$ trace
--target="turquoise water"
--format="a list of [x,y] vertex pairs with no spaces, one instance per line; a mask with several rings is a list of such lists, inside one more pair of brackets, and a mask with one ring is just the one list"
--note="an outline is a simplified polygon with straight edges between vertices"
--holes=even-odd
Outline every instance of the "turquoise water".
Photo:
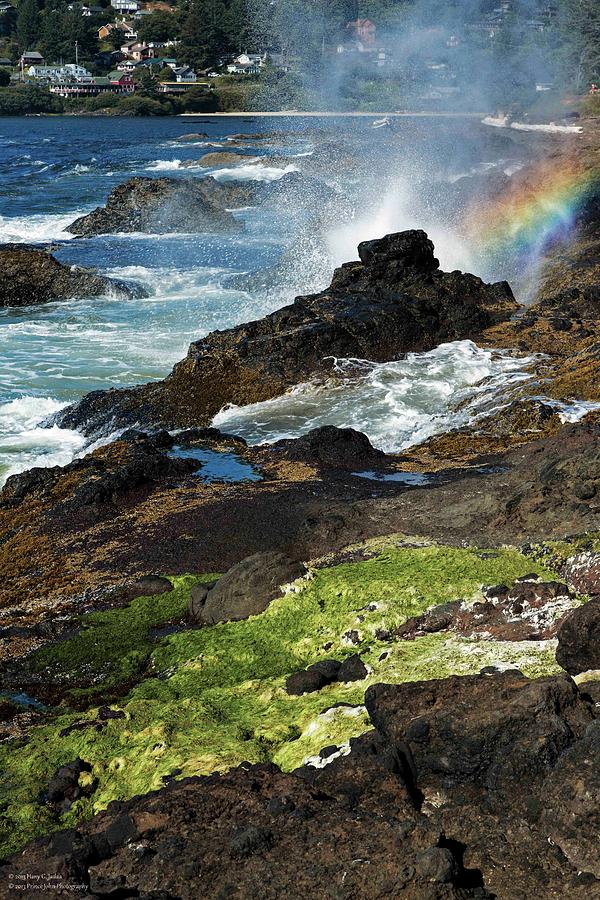
[[[212,331],[257,318],[292,300],[294,294],[326,287],[334,265],[356,257],[357,242],[409,227],[425,227],[433,238],[443,267],[479,268],[450,222],[442,220],[438,205],[441,190],[458,174],[497,154],[496,137],[476,123],[399,120],[393,132],[372,130],[370,120],[316,120],[308,118],[227,119],[177,118],[157,119],[0,117],[0,241],[52,244],[61,262],[96,267],[100,272],[142,284],[149,296],[132,300],[82,297],[32,308],[0,309],[0,480],[34,465],[64,464],[88,448],[80,433],[44,426],[49,415],[93,389],[123,386],[163,377],[185,353],[190,342]],[[75,240],[65,230],[77,217],[103,203],[111,189],[134,175],[201,178],[210,173],[223,180],[274,180],[305,162],[325,141],[328,145],[314,174],[345,195],[352,214],[318,232],[307,225],[307,216],[320,214],[320,209],[296,209],[288,202],[275,209],[258,208],[233,210],[245,227],[236,235],[109,235]],[[307,409],[276,407],[274,418],[257,409],[253,423],[242,414],[224,412],[221,423],[233,422],[254,442],[293,435],[325,421],[354,424],[376,439],[401,432],[403,445],[424,433],[420,423],[446,411],[448,395],[457,387],[472,386],[473,355],[467,350],[456,357],[458,365],[439,373],[439,360],[371,377],[357,396],[310,399]],[[261,157],[259,165],[217,170],[181,169],[181,164],[227,145],[228,135],[275,132],[273,143],[256,142],[251,152]],[[267,289],[248,292],[231,287],[230,276],[273,266],[292,245],[292,277],[275,279]],[[208,142],[177,143],[177,137],[190,132],[208,133]],[[491,375],[486,360],[475,360],[476,374]],[[469,358],[469,372],[463,371],[462,358]]]

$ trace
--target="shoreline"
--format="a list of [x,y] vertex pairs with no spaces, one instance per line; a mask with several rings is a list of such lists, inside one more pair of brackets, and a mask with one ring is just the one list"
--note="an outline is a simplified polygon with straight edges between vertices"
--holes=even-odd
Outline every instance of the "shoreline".
[[479,118],[487,114],[483,112],[447,112],[423,111],[387,112],[383,111],[375,112],[351,111],[340,112],[336,111],[310,111],[284,110],[282,111],[236,112],[193,113],[189,112],[175,114],[174,117],[227,118],[256,118],[260,117],[271,118],[293,117],[332,118],[377,118],[381,117],[398,118],[418,117],[427,118]]

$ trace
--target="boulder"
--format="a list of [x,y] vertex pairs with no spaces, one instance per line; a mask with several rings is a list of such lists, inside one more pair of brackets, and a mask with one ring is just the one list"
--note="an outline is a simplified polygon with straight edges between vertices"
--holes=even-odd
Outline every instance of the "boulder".
[[186,133],[188,134],[181,135],[175,138],[175,141],[183,143],[194,142],[203,140],[208,139],[209,135],[206,133]]
[[330,288],[318,294],[298,297],[293,303],[259,320],[211,334],[191,345],[187,356],[164,381],[129,389],[93,393],[58,415],[56,421],[65,427],[76,427],[93,434],[110,424],[128,426],[141,419],[170,428],[184,428],[207,424],[228,402],[241,405],[270,399],[311,378],[332,375],[334,358],[357,358],[386,362],[410,351],[430,350],[442,342],[477,336],[484,328],[508,318],[519,308],[507,283],[486,284],[474,275],[440,272],[432,245],[424,231],[409,231],[360,245],[361,261],[348,263],[335,272]]
[[291,695],[298,695],[319,690],[326,685],[336,682],[350,682],[363,680],[369,672],[358,654],[354,654],[342,662],[332,659],[321,660],[305,669],[292,674],[286,680],[286,692]]
[[[512,671],[493,675],[454,677],[442,680],[394,685],[373,685],[366,691],[365,704],[375,727],[411,765],[415,781],[421,790],[454,790],[454,801],[458,802],[473,792],[483,795],[489,808],[500,809],[509,801],[512,809],[523,808],[532,794],[537,794],[561,753],[584,734],[594,717],[592,706],[568,676],[532,680]],[[519,795],[515,796],[514,786],[519,783]]]
[[326,659],[313,664],[306,669],[292,674],[286,680],[286,690],[289,695],[299,695],[320,690],[323,687],[337,680],[342,665],[339,661],[331,659]]
[[544,807],[541,818],[541,824],[548,834],[549,838],[564,854],[577,869],[600,878],[600,722],[594,722],[589,727],[582,739],[564,752],[560,757],[552,773],[546,780],[542,793]]
[[123,283],[74,266],[62,264],[53,256],[44,250],[21,244],[0,244],[0,307],[12,307],[32,305],[54,301],[103,295],[116,296],[126,298],[142,294]]
[[236,152],[228,151],[217,151],[206,154],[196,161],[190,161],[182,165],[187,166],[200,166],[206,168],[228,168],[257,162],[258,158],[256,156],[244,155]]
[[79,758],[72,762],[61,766],[49,781],[46,791],[40,796],[40,801],[54,806],[62,811],[67,811],[74,802],[84,796],[89,796],[93,791],[95,786],[92,777],[88,778],[86,783],[82,783],[82,775],[91,773],[91,765]]
[[73,234],[85,236],[119,232],[146,232],[156,234],[176,232],[230,232],[240,231],[242,226],[231,213],[211,202],[197,181],[190,179],[152,178],[135,177],[116,187],[110,194],[105,205],[78,219],[67,229]]
[[321,465],[330,468],[350,469],[371,464],[380,463],[385,459],[385,453],[374,448],[366,435],[351,428],[339,428],[335,426],[324,426],[313,430],[300,438],[281,440],[272,445],[273,450],[283,453],[290,459]]
[[573,610],[566,618],[558,631],[558,645],[556,653],[557,662],[568,672],[573,676],[587,671],[600,669],[600,596]]
[[281,586],[291,582],[306,574],[306,566],[279,552],[264,552],[254,554],[234,566],[210,588],[203,585],[194,587],[188,611],[191,619],[199,624],[210,625],[225,621],[237,621],[263,612],[268,606],[281,592]]
[[358,654],[355,654],[345,659],[339,669],[337,676],[337,680],[341,682],[351,682],[363,680],[368,674],[368,670]]

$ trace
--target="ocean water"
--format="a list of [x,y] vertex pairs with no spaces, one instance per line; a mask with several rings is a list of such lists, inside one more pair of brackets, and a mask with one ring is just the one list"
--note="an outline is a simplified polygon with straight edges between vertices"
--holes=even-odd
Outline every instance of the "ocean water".
[[[32,308],[0,309],[0,480],[34,465],[61,465],[89,449],[79,433],[44,426],[48,416],[91,390],[132,384],[163,377],[186,352],[189,343],[214,329],[257,318],[290,301],[299,288],[306,292],[327,286],[334,265],[355,257],[357,242],[405,227],[426,227],[432,235],[443,267],[485,268],[453,230],[451,220],[436,207],[441,186],[478,167],[503,168],[516,162],[490,138],[477,123],[399,120],[392,135],[372,131],[369,120],[259,119],[24,118],[0,118],[0,241],[51,245],[61,262],[96,267],[100,272],[144,285],[149,296],[132,300],[82,297]],[[382,367],[368,366],[345,386],[318,393],[308,388],[258,409],[224,411],[216,421],[257,441],[293,434],[326,421],[359,427],[386,449],[398,449],[427,435],[450,419],[452,396],[478,395],[480,380],[493,379],[495,388],[520,376],[521,362],[482,355],[463,342],[439,354]],[[202,178],[211,173],[220,180],[274,180],[305,165],[324,143],[329,149],[312,172],[345,196],[352,212],[316,232],[310,222],[311,209],[238,209],[245,230],[233,236],[128,234],[75,240],[65,229],[77,217],[103,203],[111,189],[134,175]],[[226,146],[229,135],[263,133],[275,133],[273,140],[243,150],[260,158],[258,163],[213,170],[181,165]],[[250,292],[231,286],[231,276],[273,267],[292,248],[294,279],[274,280],[268,288]],[[182,144],[176,138],[190,132],[205,132],[210,138]],[[344,159],[350,149],[356,165]]]

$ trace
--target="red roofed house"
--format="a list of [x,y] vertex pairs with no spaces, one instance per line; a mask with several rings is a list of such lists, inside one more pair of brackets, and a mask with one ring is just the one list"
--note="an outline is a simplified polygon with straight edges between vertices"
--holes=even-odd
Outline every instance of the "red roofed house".
[[347,23],[347,29],[352,32],[352,38],[358,41],[364,45],[371,46],[376,42],[376,26],[370,19],[360,19]]

